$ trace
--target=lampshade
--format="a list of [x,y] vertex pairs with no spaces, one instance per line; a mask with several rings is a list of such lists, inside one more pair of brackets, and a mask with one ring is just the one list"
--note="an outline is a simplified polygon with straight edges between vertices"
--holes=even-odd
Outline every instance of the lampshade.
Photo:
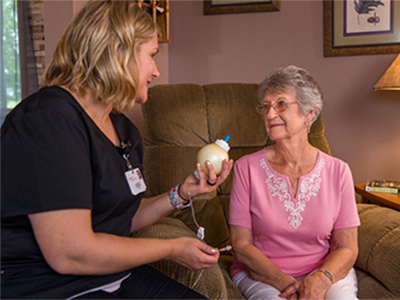
[[374,87],[374,90],[400,90],[400,53],[384,74],[376,84]]

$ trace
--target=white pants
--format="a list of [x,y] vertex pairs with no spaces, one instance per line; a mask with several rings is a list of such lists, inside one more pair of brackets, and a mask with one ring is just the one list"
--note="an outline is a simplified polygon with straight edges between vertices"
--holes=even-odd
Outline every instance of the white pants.
[[[246,298],[250,300],[261,299],[269,299],[280,300],[284,299],[278,296],[281,292],[272,286],[262,282],[253,280],[248,276],[247,272],[242,272],[236,276],[233,280],[235,284]],[[356,274],[354,269],[351,269],[347,276],[343,279],[333,284],[328,291],[325,298],[331,300],[335,299],[348,300],[358,299],[357,296],[358,286]]]

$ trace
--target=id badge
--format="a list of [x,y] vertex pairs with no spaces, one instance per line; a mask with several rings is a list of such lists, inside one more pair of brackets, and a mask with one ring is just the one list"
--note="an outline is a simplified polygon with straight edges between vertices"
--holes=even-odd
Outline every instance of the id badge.
[[138,167],[134,169],[130,169],[124,173],[126,178],[132,194],[135,196],[142,192],[146,191],[146,186],[142,175]]

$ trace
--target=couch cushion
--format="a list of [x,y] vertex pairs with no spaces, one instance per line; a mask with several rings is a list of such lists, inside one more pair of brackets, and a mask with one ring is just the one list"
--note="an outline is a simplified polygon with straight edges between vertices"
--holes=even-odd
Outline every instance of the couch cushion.
[[237,147],[262,147],[266,145],[267,137],[263,119],[256,111],[256,107],[259,103],[257,95],[258,84],[226,83],[214,84],[204,85],[203,87],[207,105],[208,123],[211,141],[223,138],[229,134],[231,138],[229,143],[232,148]]
[[[212,142],[218,139],[223,139],[226,135],[230,136],[229,144],[231,148],[228,156],[235,161],[244,155],[252,153],[261,149],[267,145],[267,135],[264,123],[262,117],[257,112],[255,108],[259,103],[257,94],[258,84],[226,83],[203,85],[207,106],[207,111],[209,127],[210,141]],[[231,190],[232,182],[232,172],[229,177],[219,188],[219,193],[225,195],[229,195]]]
[[[227,299],[228,293],[226,287],[225,279],[218,264],[203,270],[191,271],[184,267],[174,262],[167,260],[161,260],[150,264],[152,266],[170,277],[191,288],[210,299]],[[197,238],[194,232],[185,226],[183,222],[177,219],[166,217],[156,223],[132,235],[133,237],[140,238],[162,238],[164,239],[182,237],[190,237]]]
[[330,155],[331,155],[330,149],[326,138],[324,134],[325,130],[323,122],[322,115],[320,114],[316,121],[312,124],[310,131],[308,135],[308,139],[311,145]]
[[150,88],[148,94],[148,101],[142,106],[142,110],[144,119],[144,142],[145,146],[158,145],[192,146],[200,147],[209,142],[209,137],[207,116],[206,103],[203,90],[200,85],[192,84],[181,84],[177,85],[160,85]]
[[362,270],[371,274],[383,284],[387,289],[400,296],[400,258],[399,254],[400,244],[400,212],[388,208],[367,204],[357,204],[361,225],[358,230],[358,234],[359,254],[355,265]]
[[357,295],[359,299],[399,299],[400,295],[396,295],[392,293],[381,283],[375,278],[369,274],[357,268],[356,267],[356,271],[358,282],[358,295]]
[[[151,146],[147,145],[144,152],[144,176],[147,187],[145,197],[153,197],[169,191],[175,185],[183,183],[187,176],[191,173],[195,171],[197,153],[201,147],[176,146],[168,145]],[[216,191],[209,194],[199,196],[195,199],[202,199],[209,200],[216,196]]]
[[[221,202],[221,196],[217,196],[210,200],[197,199],[192,203],[195,214],[195,218],[198,225],[205,228],[205,237],[204,241],[209,245],[213,247],[220,248],[226,246],[229,242],[230,233],[229,232],[229,228],[224,209]],[[193,218],[192,209],[190,208],[183,211],[175,210],[169,216],[180,219],[188,228],[190,228],[195,234],[198,229]],[[222,199],[226,199],[223,196]]]
[[[172,187],[183,182],[190,173],[195,171],[197,157],[197,153],[202,146],[209,142],[209,139],[206,104],[202,87],[195,84],[180,84],[178,85],[160,85],[150,88],[148,94],[148,101],[142,107],[144,119],[144,158],[143,162],[144,170],[144,176],[146,181],[147,189],[145,197],[152,197],[163,193],[167,191]],[[200,199],[210,199],[214,197],[216,193],[201,196]]]

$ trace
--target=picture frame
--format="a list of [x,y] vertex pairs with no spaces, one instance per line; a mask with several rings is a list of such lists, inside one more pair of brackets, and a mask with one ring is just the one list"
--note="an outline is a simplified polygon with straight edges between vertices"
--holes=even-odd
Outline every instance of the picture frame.
[[323,4],[324,16],[324,57],[335,56],[367,55],[380,54],[400,53],[400,1],[396,0],[372,0],[368,1],[352,0],[324,0]]
[[280,0],[204,0],[203,3],[204,15],[225,14],[245,13],[258,12],[280,11]]

